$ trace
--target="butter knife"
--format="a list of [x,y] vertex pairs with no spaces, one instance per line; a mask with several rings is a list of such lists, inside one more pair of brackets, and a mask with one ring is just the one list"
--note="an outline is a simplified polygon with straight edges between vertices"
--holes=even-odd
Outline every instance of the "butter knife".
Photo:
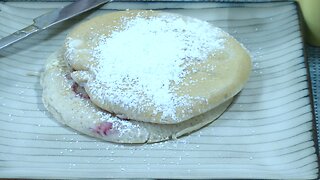
[[33,24],[13,33],[8,36],[4,37],[0,39],[0,50],[29,36],[36,33],[46,29],[56,24],[71,18],[89,10],[90,10],[98,6],[108,2],[112,0],[79,0],[77,1],[72,3],[62,8],[49,12],[34,19],[33,20]]

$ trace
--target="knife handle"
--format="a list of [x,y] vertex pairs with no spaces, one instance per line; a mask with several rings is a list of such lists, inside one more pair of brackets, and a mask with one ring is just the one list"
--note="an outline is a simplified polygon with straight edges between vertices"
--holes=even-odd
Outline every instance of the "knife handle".
[[32,34],[41,30],[41,29],[36,26],[32,24],[33,25],[31,25],[16,32],[0,39],[0,49],[4,48],[26,37],[31,35]]

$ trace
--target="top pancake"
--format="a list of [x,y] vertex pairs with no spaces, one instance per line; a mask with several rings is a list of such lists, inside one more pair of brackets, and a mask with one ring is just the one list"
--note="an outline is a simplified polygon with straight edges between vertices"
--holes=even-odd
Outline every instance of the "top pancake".
[[208,111],[229,99],[239,92],[249,77],[251,66],[250,56],[240,43],[228,34],[206,22],[192,18],[169,13],[154,11],[120,11],[99,16],[81,24],[72,30],[67,37],[65,43],[65,59],[74,70],[71,75],[73,79],[84,86],[92,102],[101,108],[126,118],[147,122],[166,124],[172,124],[181,122]]

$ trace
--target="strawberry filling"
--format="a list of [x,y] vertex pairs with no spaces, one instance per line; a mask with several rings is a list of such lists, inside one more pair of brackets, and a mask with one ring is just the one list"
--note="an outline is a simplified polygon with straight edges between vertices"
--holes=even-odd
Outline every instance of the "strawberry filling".
[[79,84],[78,84],[75,82],[74,82],[71,87],[72,91],[78,96],[85,99],[90,99],[90,98],[86,92],[84,91],[83,87],[79,86]]
[[102,136],[105,136],[109,134],[111,129],[112,129],[112,123],[110,122],[103,122],[99,124],[94,128],[93,127],[92,131]]

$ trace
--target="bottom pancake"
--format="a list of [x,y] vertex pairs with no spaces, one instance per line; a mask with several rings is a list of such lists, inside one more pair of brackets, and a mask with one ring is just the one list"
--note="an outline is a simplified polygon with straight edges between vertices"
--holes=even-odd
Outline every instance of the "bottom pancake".
[[188,134],[199,129],[208,124],[220,116],[225,111],[232,101],[231,99],[212,110],[186,121],[176,124],[161,124],[147,123],[138,121],[121,119],[110,113],[99,108],[92,103],[89,98],[74,81],[70,76],[70,71],[63,59],[62,53],[59,51],[50,56],[45,67],[45,70],[41,77],[41,84],[43,88],[43,94],[42,99],[45,106],[55,119],[64,124],[82,133],[111,142],[122,143],[152,143],[177,138],[183,135]]

